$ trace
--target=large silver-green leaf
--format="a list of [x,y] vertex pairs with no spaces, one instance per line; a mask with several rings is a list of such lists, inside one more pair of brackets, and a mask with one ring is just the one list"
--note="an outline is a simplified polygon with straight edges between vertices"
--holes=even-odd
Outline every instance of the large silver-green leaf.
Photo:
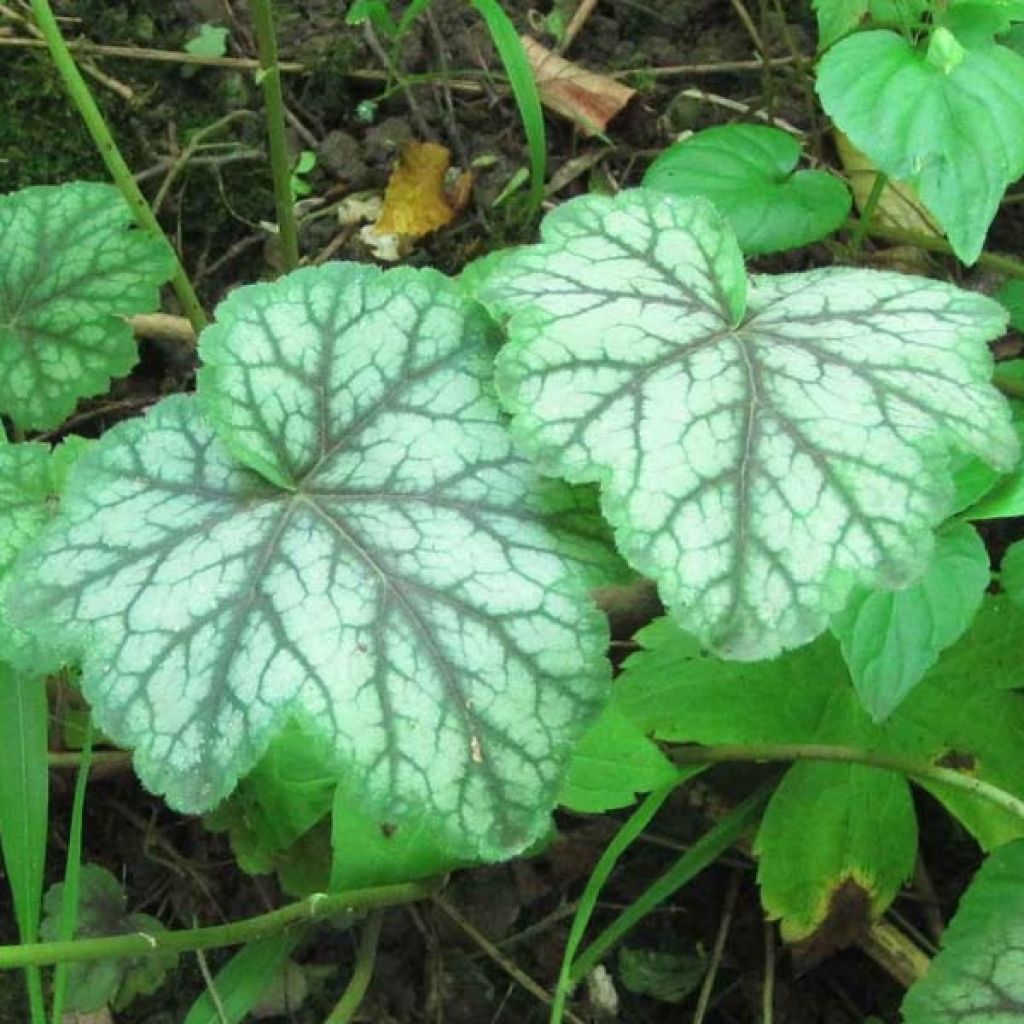
[[576,482],[600,481],[605,512],[627,561],[657,580],[662,597],[680,622],[720,653],[743,660],[768,657],[819,634],[855,582],[893,588],[913,582],[927,566],[933,527],[952,510],[953,494],[947,449],[963,447],[1002,469],[1013,466],[1019,454],[1007,404],[990,384],[991,360],[985,343],[1003,331],[1006,313],[993,300],[930,280],[898,274],[840,268],[749,280],[730,228],[707,202],[635,189],[612,199],[592,195],[569,202],[546,218],[542,244],[512,253],[482,290],[483,298],[507,316],[510,341],[498,359],[498,388],[514,417],[512,430],[544,471]]
[[1024,840],[1002,847],[993,853],[975,876],[943,938],[943,948],[924,977],[908,991],[902,1007],[904,1024],[1007,1024],[1024,1019],[1024,867]]
[[523,847],[544,830],[571,747],[603,702],[608,681],[606,626],[587,595],[577,558],[601,561],[601,541],[567,531],[578,526],[584,499],[539,478],[513,447],[490,389],[493,328],[484,313],[440,274],[334,264],[237,291],[219,308],[217,324],[203,335],[199,398],[173,397],[108,433],[72,472],[60,517],[22,558],[16,610],[22,622],[69,655],[83,657],[83,689],[104,732],[134,749],[142,780],[182,811],[205,811],[227,795],[290,718],[328,740],[348,780],[387,821],[432,812],[457,851],[496,858]]
[[59,425],[80,398],[106,392],[111,378],[127,374],[138,358],[127,316],[157,308],[158,286],[171,276],[174,256],[164,242],[130,228],[134,220],[130,209],[112,185],[79,182],[58,186],[33,186],[0,198],[0,409],[22,427],[43,429]]

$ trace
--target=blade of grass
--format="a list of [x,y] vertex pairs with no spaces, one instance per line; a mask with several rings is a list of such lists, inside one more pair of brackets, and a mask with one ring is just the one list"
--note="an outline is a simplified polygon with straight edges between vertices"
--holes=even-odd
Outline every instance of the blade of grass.
[[570,973],[570,983],[575,984],[585,977],[622,938],[645,917],[729,849],[758,819],[775,785],[775,781],[757,790],[720,821],[676,861],[670,869],[658,879],[637,899],[630,904],[594,941],[579,957],[572,966]]
[[601,890],[613,871],[619,859],[632,843],[644,830],[664,802],[679,784],[704,770],[703,766],[689,766],[671,784],[649,794],[622,826],[605,849],[589,878],[579,902],[567,941],[552,1004],[550,1024],[561,1024],[565,1013],[565,1005],[572,989],[571,968],[598,900]]
[[543,199],[546,174],[546,149],[545,126],[540,96],[529,60],[515,27],[497,0],[470,0],[471,5],[484,19],[506,71],[513,94],[518,107],[527,141],[531,171],[531,185],[529,199],[531,214],[538,211]]
[[194,1002],[183,1024],[239,1024],[262,997],[276,972],[281,968],[302,937],[302,929],[295,929],[248,943],[218,972],[213,982],[217,997],[216,1001],[210,992],[205,992]]
[[[21,677],[0,661],[0,847],[14,899],[15,912],[22,943],[36,942],[41,910],[48,823],[48,779],[47,704],[45,684],[42,680]],[[31,966],[25,971],[32,1024],[46,1024],[40,970]]]
[[[77,926],[78,918],[82,840],[85,799],[91,760],[93,731],[91,717],[86,722],[80,764],[76,780],[69,834],[59,935],[59,941],[68,941],[72,939]],[[52,1024],[62,1024],[63,1008],[67,979],[67,964],[60,963],[55,967],[52,1002]]]

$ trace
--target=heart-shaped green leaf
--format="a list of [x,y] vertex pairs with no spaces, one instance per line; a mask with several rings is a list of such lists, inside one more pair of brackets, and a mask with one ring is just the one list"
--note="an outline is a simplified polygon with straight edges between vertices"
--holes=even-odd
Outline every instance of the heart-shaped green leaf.
[[663,599],[682,624],[729,658],[761,659],[814,638],[841,605],[855,580],[869,586],[895,587],[911,583],[927,566],[933,527],[951,511],[953,493],[946,448],[963,447],[1002,469],[1015,465],[1019,451],[1006,402],[990,384],[991,360],[985,342],[1002,332],[1006,314],[994,300],[929,280],[897,274],[839,268],[747,280],[740,252],[727,226],[707,202],[638,190],[610,199],[593,195],[569,202],[545,220],[544,243],[513,253],[483,290],[484,299],[508,316],[509,343],[498,358],[498,387],[513,416],[513,431],[545,472],[603,485],[603,508],[626,560],[657,581]]
[[964,51],[947,29],[936,28],[929,54],[921,53],[897,33],[881,30],[856,33],[838,42],[823,58],[818,69],[817,89],[824,108],[850,140],[891,178],[912,185],[945,231],[956,254],[968,265],[976,261],[1005,189],[1024,172],[1024,58],[997,44]]
[[171,277],[174,257],[165,242],[131,228],[133,221],[131,210],[112,186],[90,183],[75,183],[59,186],[34,186],[0,198],[0,409],[24,428],[43,429],[58,426],[74,408],[78,399],[107,391],[111,378],[125,375],[134,365],[138,356],[130,327],[123,317],[157,309],[159,285]]
[[742,251],[752,255],[799,247],[825,237],[841,225],[850,211],[851,196],[844,183],[830,173],[814,170],[796,170],[801,151],[799,143],[784,131],[766,126],[734,124],[710,128],[669,147],[653,163],[644,178],[644,186],[680,196],[703,196],[711,200],[732,225]]
[[543,833],[572,744],[598,711],[608,687],[607,626],[587,595],[578,559],[608,560],[604,544],[584,531],[588,498],[539,476],[514,449],[491,391],[493,328],[483,312],[440,274],[333,264],[234,292],[218,309],[218,323],[202,336],[199,399],[176,396],[107,433],[73,470],[59,517],[20,561],[17,617],[57,649],[83,658],[83,688],[100,727],[117,742],[134,748],[142,781],[182,811],[205,811],[227,795],[290,718],[327,739],[348,779],[387,820],[432,812],[456,850],[492,858],[508,855]]

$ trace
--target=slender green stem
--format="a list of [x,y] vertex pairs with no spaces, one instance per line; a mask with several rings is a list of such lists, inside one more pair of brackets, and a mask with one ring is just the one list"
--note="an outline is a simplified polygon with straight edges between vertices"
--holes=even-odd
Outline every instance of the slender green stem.
[[811,744],[738,744],[711,746],[686,746],[672,750],[672,759],[677,765],[708,764],[732,762],[756,762],[821,761],[860,764],[899,773],[917,781],[947,786],[983,800],[1024,822],[1024,802],[1012,794],[980,779],[928,762],[853,747]]
[[865,237],[871,228],[878,205],[888,182],[887,176],[881,172],[877,172],[874,181],[861,215],[853,231],[851,242],[851,250],[855,253],[859,252]]
[[[89,717],[86,725],[80,763],[73,800],[65,873],[59,932],[59,939],[66,942],[72,939],[77,926],[79,902],[82,846],[85,802],[92,750],[93,730],[92,721]],[[55,968],[51,1015],[53,1024],[62,1024],[67,978],[67,964],[59,963]]]
[[[942,237],[873,222],[866,229],[866,234],[871,237],[901,245],[910,245],[928,251],[949,255],[955,255],[951,245]],[[1002,254],[983,252],[978,259],[978,265],[1015,278],[1024,278],[1024,262]],[[849,218],[844,225],[845,230],[856,233],[863,220]]]
[[296,268],[299,261],[297,229],[290,183],[291,165],[286,139],[283,94],[271,0],[249,0],[256,32],[259,59],[261,66],[260,76],[266,111],[266,120],[273,185],[283,260],[286,272]]
[[[30,0],[38,27],[47,44],[51,58],[113,179],[131,209],[140,227],[166,242],[166,238],[149,205],[134,179],[89,88],[77,67],[50,6],[48,0]],[[202,307],[179,259],[175,255],[175,269],[171,283],[186,315],[198,335],[207,322]]]
[[161,932],[153,935],[142,933],[59,942],[52,942],[15,946],[0,946],[0,970],[30,966],[42,966],[117,958],[148,956],[241,945],[251,940],[278,933],[293,925],[308,923],[344,912],[397,905],[427,898],[436,890],[436,885],[429,883],[408,883],[333,894],[319,893],[265,914],[220,926]]
[[377,947],[383,919],[383,911],[377,910],[364,924],[357,953],[355,968],[349,983],[340,999],[326,1020],[324,1024],[350,1024],[364,999],[373,975]]

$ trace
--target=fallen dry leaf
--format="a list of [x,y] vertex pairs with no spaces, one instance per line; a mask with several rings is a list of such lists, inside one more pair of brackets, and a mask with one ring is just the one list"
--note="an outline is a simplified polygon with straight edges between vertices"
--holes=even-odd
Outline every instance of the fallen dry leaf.
[[[916,193],[909,185],[890,180],[882,190],[874,214],[875,221],[880,224],[940,237],[941,232]],[[851,187],[858,210],[863,212],[873,188],[878,171],[873,163],[840,132],[835,131],[835,139],[838,153]]]
[[381,213],[377,221],[362,231],[361,236],[380,260],[392,262],[407,254],[416,240],[448,224],[468,202],[472,185],[472,174],[468,171],[462,172],[449,185],[450,152],[446,147],[432,142],[408,142],[402,148],[388,184]]
[[542,103],[550,109],[576,123],[585,135],[591,136],[603,133],[610,122],[633,98],[635,91],[614,79],[588,71],[556,54],[528,36],[520,36],[533,71]]

